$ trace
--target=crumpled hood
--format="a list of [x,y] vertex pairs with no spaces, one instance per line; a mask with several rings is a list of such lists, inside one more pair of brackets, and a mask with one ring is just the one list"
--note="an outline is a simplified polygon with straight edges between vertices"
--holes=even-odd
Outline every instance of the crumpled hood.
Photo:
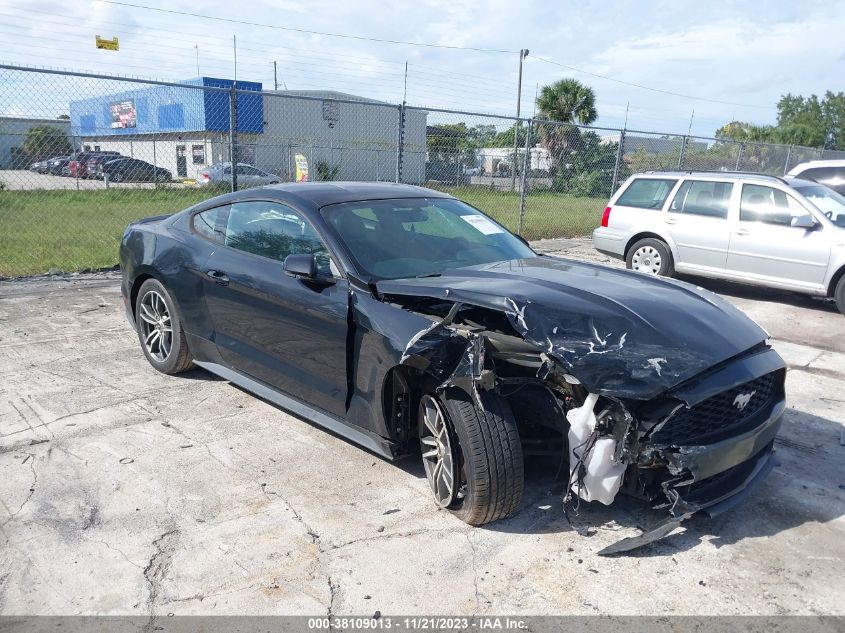
[[592,392],[638,399],[649,399],[763,342],[768,334],[737,308],[716,295],[686,283],[602,266],[545,256],[449,270],[439,277],[382,281],[376,283],[379,293],[441,298],[506,312],[513,327],[529,342],[540,347],[561,363]]

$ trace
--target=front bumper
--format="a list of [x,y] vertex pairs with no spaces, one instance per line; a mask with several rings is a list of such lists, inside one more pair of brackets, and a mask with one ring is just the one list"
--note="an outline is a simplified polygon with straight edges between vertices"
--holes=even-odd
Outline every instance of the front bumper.
[[715,516],[739,504],[762,482],[777,463],[773,448],[775,438],[780,428],[785,408],[785,401],[782,397],[760,412],[757,425],[740,435],[702,446],[650,447],[666,460],[669,473],[673,475],[661,484],[671,517],[639,536],[626,538],[600,551],[599,555],[609,555],[629,551],[663,538],[680,526],[682,522],[699,513]]
[[704,480],[695,488],[690,486],[685,497],[679,492],[680,488],[669,488],[675,496],[675,502],[672,508],[673,516],[643,534],[623,539],[599,551],[598,555],[611,555],[629,551],[654,542],[669,535],[686,520],[699,513],[714,517],[732,508],[743,501],[753,490],[759,486],[778,463],[771,443],[755,456],[730,470],[723,476],[714,477],[712,481]]

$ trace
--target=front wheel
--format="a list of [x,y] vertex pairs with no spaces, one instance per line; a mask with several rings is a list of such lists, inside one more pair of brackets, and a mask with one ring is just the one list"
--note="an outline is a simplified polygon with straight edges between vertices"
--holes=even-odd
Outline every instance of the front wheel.
[[142,285],[137,295],[135,315],[138,336],[143,351],[147,359],[154,368],[165,374],[176,374],[186,370],[192,365],[192,357],[188,348],[181,321],[172,298],[165,287],[155,279],[148,279]]
[[626,258],[626,265],[628,269],[658,276],[672,276],[674,272],[674,266],[671,252],[667,244],[660,239],[646,238],[635,243],[628,251]]
[[523,455],[519,436],[513,414],[506,400],[494,392],[479,391],[480,406],[467,394],[461,390],[454,388],[447,391],[442,398],[430,394],[422,397],[419,410],[420,437],[424,469],[436,503],[470,525],[482,525],[508,516],[517,510],[521,502],[524,483]]

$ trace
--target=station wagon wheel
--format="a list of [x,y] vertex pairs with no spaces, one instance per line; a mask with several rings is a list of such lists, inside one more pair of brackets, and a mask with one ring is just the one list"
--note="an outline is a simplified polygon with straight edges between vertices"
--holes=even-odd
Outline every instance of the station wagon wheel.
[[161,282],[155,279],[147,279],[140,286],[137,295],[134,312],[139,341],[145,356],[154,368],[166,374],[174,374],[184,371],[193,365],[193,361],[182,325],[179,312],[170,294]]
[[626,264],[629,269],[653,275],[670,276],[675,272],[671,253],[666,243],[661,240],[653,238],[646,238],[635,243],[628,251],[626,258]]
[[652,246],[648,245],[641,247],[635,251],[632,260],[632,269],[657,275],[661,267],[662,261],[660,253]]
[[425,395],[422,399],[420,406],[420,414],[422,425],[420,436],[423,462],[427,478],[436,502],[441,508],[448,508],[453,504],[457,497],[459,485],[456,465],[458,460],[453,448],[449,430],[444,413],[436,399],[429,395]]
[[159,362],[165,362],[171,353],[172,347],[172,323],[170,314],[163,297],[157,291],[149,290],[141,299],[138,316],[143,339],[143,343],[149,355]]

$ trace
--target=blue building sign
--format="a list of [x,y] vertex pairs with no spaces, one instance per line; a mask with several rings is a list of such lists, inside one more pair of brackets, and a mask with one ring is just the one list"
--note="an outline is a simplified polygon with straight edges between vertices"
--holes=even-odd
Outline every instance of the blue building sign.
[[[208,131],[228,133],[230,121],[230,91],[214,90],[203,90],[202,87],[231,89],[233,81],[207,77],[184,81],[185,86],[158,85],[70,102],[71,133],[80,136],[115,136]],[[262,134],[264,129],[262,83],[237,81],[237,133]]]

